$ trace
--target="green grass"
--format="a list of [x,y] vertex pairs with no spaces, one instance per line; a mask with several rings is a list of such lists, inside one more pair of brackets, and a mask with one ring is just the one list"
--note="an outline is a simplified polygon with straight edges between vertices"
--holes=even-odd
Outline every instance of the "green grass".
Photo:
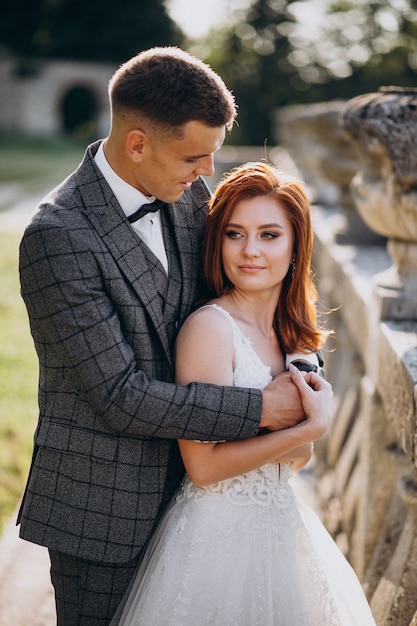
[[0,233],[0,409],[0,531],[15,509],[23,490],[31,455],[33,434],[36,423],[37,401],[37,361],[34,349],[25,308],[20,296],[17,267],[18,247],[21,236],[19,233]]
[[[37,421],[37,390],[38,366],[25,307],[19,292],[18,265],[18,249],[22,232],[4,232],[0,231],[0,534],[19,502],[25,485],[32,452],[33,436]],[[70,141],[58,140],[48,141],[4,138],[0,138],[0,211],[12,208],[13,202],[32,196],[37,199],[40,193],[48,190],[69,174],[79,162],[85,147]]]
[[38,198],[73,171],[82,158],[85,148],[85,144],[80,144],[72,140],[58,138],[53,140],[12,138],[2,136],[0,140],[0,210],[12,208],[14,203],[23,197],[31,195]]

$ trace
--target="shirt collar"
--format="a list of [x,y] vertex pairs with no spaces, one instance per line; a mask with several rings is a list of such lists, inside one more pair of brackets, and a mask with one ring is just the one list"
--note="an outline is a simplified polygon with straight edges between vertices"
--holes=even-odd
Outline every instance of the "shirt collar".
[[94,157],[94,160],[113,192],[123,211],[127,217],[135,212],[141,205],[155,201],[155,197],[149,196],[145,196],[142,192],[135,188],[120,177],[111,167],[106,158],[104,151],[104,141],[102,141]]

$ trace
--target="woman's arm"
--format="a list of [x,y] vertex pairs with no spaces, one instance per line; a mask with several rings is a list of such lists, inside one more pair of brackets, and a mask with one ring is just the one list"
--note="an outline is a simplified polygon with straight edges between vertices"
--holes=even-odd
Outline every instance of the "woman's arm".
[[[311,440],[313,433],[307,421],[284,431],[277,431],[253,438],[241,441],[210,443],[202,443],[190,441],[180,440],[179,445],[186,470],[192,481],[199,486],[204,486],[250,471],[270,462],[277,462],[277,458],[283,461],[286,455],[288,459],[292,458],[290,452]],[[316,436],[317,440],[324,434],[326,429],[322,429]]]
[[[304,409],[308,413],[305,421],[291,428],[240,441],[211,443],[180,440],[179,444],[184,463],[188,474],[195,484],[203,486],[249,471],[269,462],[273,462],[287,455],[292,451],[320,438],[327,430],[330,418],[331,388],[327,382],[312,373],[304,376],[294,367],[291,371],[291,378],[302,396]],[[196,312],[187,320],[178,337],[176,358],[177,364],[177,383],[186,384],[192,381],[231,385],[233,378],[233,340],[228,321],[211,309],[204,309]],[[308,385],[314,385],[314,389]]]
[[297,471],[301,469],[308,463],[312,456],[314,445],[312,442],[303,445],[295,449],[275,460],[276,463],[281,463],[286,462],[291,463],[291,468],[293,471]]

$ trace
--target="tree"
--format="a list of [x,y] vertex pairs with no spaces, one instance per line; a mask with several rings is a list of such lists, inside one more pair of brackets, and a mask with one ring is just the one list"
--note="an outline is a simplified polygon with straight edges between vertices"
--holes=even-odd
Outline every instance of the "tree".
[[417,76],[417,13],[414,8],[415,0],[374,0],[370,2],[363,0],[253,0],[246,12],[238,11],[232,26],[211,34],[205,43],[208,50],[205,57],[222,76],[235,93],[239,106],[239,127],[233,131],[232,142],[260,145],[273,139],[271,113],[279,106],[329,100],[337,98],[348,99],[360,93],[375,91],[382,85],[416,86]]
[[184,36],[166,12],[164,0],[4,0],[0,25],[0,45],[6,50],[22,58],[31,56],[121,63],[141,50],[157,45],[180,45]]
[[[292,48],[286,32],[296,21],[287,11],[287,0],[256,0],[247,10],[245,15],[230,29],[210,34],[211,49],[206,59],[218,71],[235,94],[239,107],[239,126],[233,130],[232,143],[245,143],[261,145],[266,141],[271,142],[271,130],[270,113],[278,104],[286,104],[291,101],[294,90],[290,78],[296,74],[296,70],[287,61]],[[289,0],[288,5],[293,1]]]

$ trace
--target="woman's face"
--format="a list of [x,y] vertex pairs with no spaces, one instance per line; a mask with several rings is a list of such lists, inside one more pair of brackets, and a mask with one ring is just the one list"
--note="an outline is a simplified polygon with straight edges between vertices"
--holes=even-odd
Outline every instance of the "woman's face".
[[223,237],[222,252],[222,261],[225,274],[236,289],[243,292],[267,292],[271,296],[279,296],[282,284],[291,263],[294,244],[293,228],[282,205],[274,199],[268,196],[260,196],[239,201],[232,212]]

